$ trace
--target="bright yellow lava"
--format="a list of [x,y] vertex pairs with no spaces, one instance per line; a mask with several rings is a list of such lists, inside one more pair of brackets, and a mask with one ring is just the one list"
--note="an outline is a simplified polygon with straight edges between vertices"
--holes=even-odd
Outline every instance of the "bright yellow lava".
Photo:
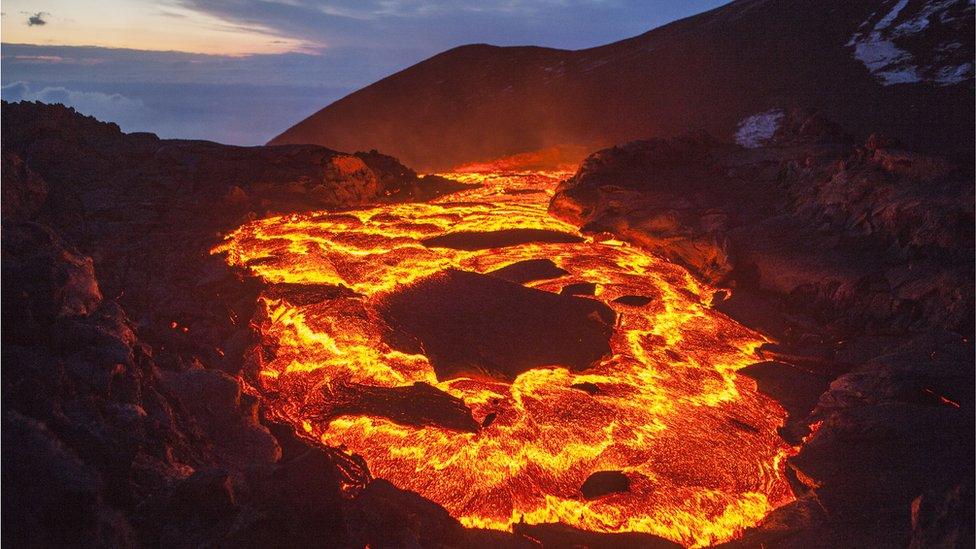
[[[272,284],[284,282],[346,286],[359,294],[304,305],[265,297],[259,321],[265,343],[277,347],[253,383],[272,414],[327,444],[364,457],[373,475],[438,502],[466,526],[508,530],[514,522],[561,522],[588,530],[648,532],[697,547],[730,539],[793,497],[782,474],[782,458],[791,450],[776,434],[785,412],[735,371],[756,361],[753,351],[763,338],[707,306],[712,292],[679,267],[615,241],[524,245],[477,251],[425,248],[418,240],[453,232],[529,228],[577,233],[576,228],[548,216],[546,209],[556,183],[570,174],[537,172],[516,174],[454,174],[449,177],[484,185],[428,203],[388,205],[364,210],[275,217],[245,224],[214,250]],[[612,356],[583,373],[550,364],[521,374],[512,382],[470,378],[438,380],[426,357],[394,351],[381,338],[381,321],[372,306],[376,299],[400,286],[450,267],[484,273],[518,261],[546,257],[571,274],[528,285],[554,293],[570,283],[596,282],[596,297],[622,315],[611,341]],[[402,386],[424,381],[463,400],[479,423],[491,413],[497,418],[476,434],[435,427],[409,427],[378,418],[350,415],[318,422],[314,412],[344,382],[387,387]],[[631,479],[630,491],[586,501],[579,488],[592,472],[621,470]],[[612,302],[622,295],[647,296],[652,302],[636,308]],[[571,386],[586,382],[600,387],[595,395]]]

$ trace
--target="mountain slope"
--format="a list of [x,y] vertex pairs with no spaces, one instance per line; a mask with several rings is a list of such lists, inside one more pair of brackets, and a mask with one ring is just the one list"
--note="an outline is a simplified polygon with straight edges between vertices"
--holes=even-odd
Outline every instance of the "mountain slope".
[[596,146],[701,128],[721,137],[731,137],[745,117],[772,109],[819,108],[857,137],[880,130],[917,148],[970,150],[972,146],[973,7],[968,0],[898,0],[797,2],[788,0],[742,0],[623,41],[586,50],[571,51],[534,47],[463,46],[444,52],[356,92],[324,108],[272,140],[271,144],[314,143],[342,150],[383,149],[422,169],[442,168],[557,145]]

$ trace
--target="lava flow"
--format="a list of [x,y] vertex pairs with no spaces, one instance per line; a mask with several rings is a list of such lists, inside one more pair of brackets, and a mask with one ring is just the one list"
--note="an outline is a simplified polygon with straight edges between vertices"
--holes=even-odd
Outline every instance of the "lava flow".
[[[576,228],[547,215],[547,204],[558,181],[570,174],[537,172],[516,174],[453,174],[449,177],[481,186],[427,203],[386,205],[364,210],[281,216],[247,223],[214,250],[273,285],[298,284],[307,291],[303,299],[266,291],[258,321],[266,346],[274,347],[251,382],[272,415],[327,445],[363,456],[372,475],[432,499],[469,527],[508,529],[514,524],[560,522],[591,531],[651,533],[696,547],[731,539],[792,498],[781,464],[790,449],[775,432],[785,414],[775,402],[757,392],[754,381],[736,375],[736,370],[756,361],[753,352],[763,337],[708,307],[712,292],[681,268],[616,241],[579,238]],[[582,371],[562,364],[540,364],[509,379],[473,374],[438,378],[429,356],[394,348],[384,336],[389,328],[377,312],[378,304],[404,287],[450,268],[485,274],[523,260],[547,258],[567,273],[525,285],[556,294],[570,284],[593,283],[592,297],[618,313],[607,356]],[[464,402],[478,426],[471,432],[434,424],[418,425],[343,408],[328,416],[344,386],[409,387],[420,381]],[[485,249],[429,247],[429,239],[447,234],[511,230],[540,229],[574,236],[559,242],[525,242]],[[580,491],[585,480],[597,471],[621,471],[630,487],[587,500]]]

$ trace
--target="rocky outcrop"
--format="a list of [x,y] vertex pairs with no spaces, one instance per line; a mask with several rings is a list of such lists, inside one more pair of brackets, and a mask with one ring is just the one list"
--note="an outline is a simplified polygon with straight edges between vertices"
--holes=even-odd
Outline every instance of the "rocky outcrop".
[[[3,230],[3,365],[4,477],[9,505],[18,512],[4,515],[4,540],[28,545],[67,544],[127,546],[136,544],[141,533],[130,522],[141,501],[202,466],[223,466],[242,475],[245,467],[274,463],[274,452],[244,451],[246,457],[233,463],[213,447],[215,438],[207,437],[202,424],[167,387],[149,349],[135,334],[131,323],[114,299],[102,299],[90,260],[69,249],[47,229],[33,223],[5,224]],[[266,443],[276,446],[255,416],[242,415],[238,402],[222,412],[241,419],[224,425],[221,440],[234,440],[248,433],[263,433]],[[195,403],[220,401],[207,386],[201,386]],[[193,375],[173,372],[174,377]]]
[[10,306],[4,308],[4,318],[14,314],[20,322],[14,323],[12,317],[7,329],[19,333],[40,329],[40,324],[53,319],[90,315],[104,299],[95,278],[92,258],[80,255],[76,250],[71,249],[50,229],[42,225],[28,222],[6,224],[4,234],[4,245],[8,253],[3,256],[3,282],[6,287],[14,290],[14,294],[8,294],[7,302]]
[[336,463],[337,453],[299,441],[285,428],[265,424],[258,401],[243,391],[237,376],[252,336],[249,324],[260,288],[208,254],[224,232],[255,216],[413,197],[415,190],[432,197],[451,187],[419,176],[387,156],[382,163],[317,147],[241,148],[202,142],[160,140],[149,134],[129,134],[61,106],[3,103],[2,322],[3,542],[18,546],[158,547],[163,546],[342,546],[350,542],[356,516],[346,522],[347,509],[363,505],[340,494],[340,468],[358,465]]
[[768,146],[750,149],[718,142],[703,134],[635,142],[597,152],[585,161],[573,178],[563,183],[551,202],[550,212],[593,233],[608,232],[683,265],[708,282],[750,287],[789,298],[790,305],[848,330],[863,328],[881,330],[896,326],[901,329],[945,328],[967,333],[972,330],[973,199],[971,166],[951,164],[943,158],[900,150],[875,137],[864,147],[853,147],[840,140],[835,126],[800,111],[789,114]]
[[764,522],[730,547],[806,547],[817,543],[831,546],[966,547],[974,534],[971,495],[974,447],[973,353],[971,339],[947,333],[908,334],[877,356],[834,380],[804,421],[813,425],[813,432],[806,436],[798,453],[787,460],[787,472],[800,499],[772,513]]
[[3,173],[2,200],[0,204],[2,208],[2,215],[5,220],[17,219],[21,220],[28,219],[35,214],[47,197],[48,189],[42,178],[27,166],[20,157],[15,154],[4,151],[2,155],[2,165],[0,169]]
[[939,490],[932,490],[912,501],[912,533],[910,549],[920,549],[926,547],[967,547],[974,544],[974,529],[969,519],[974,513],[974,483],[971,476],[958,485]]
[[422,178],[392,158],[375,152],[351,155],[313,146],[235,147],[200,141],[161,140],[150,134],[123,134],[115,124],[103,123],[62,106],[33,103],[2,104],[4,222],[20,217],[44,224],[93,261],[102,294],[119,300],[142,336],[155,348],[157,361],[181,370],[192,366],[195,360],[234,373],[239,366],[257,291],[254,281],[243,280],[208,252],[225,233],[251,218],[324,208],[347,207],[371,201],[411,199],[417,192],[431,196],[450,188],[438,178]]
[[[732,270],[727,232],[729,224],[738,224],[743,216],[755,216],[752,211],[730,210],[721,206],[741,202],[752,204],[759,210],[773,207],[770,193],[764,193],[760,185],[746,183],[776,178],[776,167],[758,157],[752,166],[736,157],[737,147],[716,142],[705,134],[696,134],[673,139],[630,143],[598,152],[586,159],[574,177],[560,185],[550,205],[550,213],[591,233],[610,232],[686,266],[707,280],[722,281]],[[737,189],[742,196],[732,195]]]
[[757,350],[763,361],[740,372],[755,379],[760,390],[779,400],[790,415],[780,434],[800,451],[787,459],[787,473],[799,498],[729,545],[745,547],[874,546],[938,545],[963,546],[972,536],[972,516],[959,512],[961,486],[971,485],[974,449],[973,296],[973,164],[905,150],[880,136],[872,136],[864,146],[851,146],[834,126],[821,117],[800,111],[784,114],[776,131],[765,144],[749,148],[719,142],[703,134],[635,142],[594,153],[557,191],[549,211],[600,238],[614,235],[681,264],[706,281],[732,288],[731,299],[721,292],[715,297],[715,307],[779,340]]
[[218,370],[204,369],[199,363],[184,372],[161,367],[115,299],[100,295],[91,259],[70,248],[49,229],[31,222],[3,224],[3,414],[3,542],[20,546],[76,546],[109,547],[228,545],[263,546],[271,545],[306,546],[328,539],[341,543],[346,534],[335,463],[322,449],[308,448],[303,455],[282,457],[280,445],[260,419],[256,401],[242,394],[237,380]]

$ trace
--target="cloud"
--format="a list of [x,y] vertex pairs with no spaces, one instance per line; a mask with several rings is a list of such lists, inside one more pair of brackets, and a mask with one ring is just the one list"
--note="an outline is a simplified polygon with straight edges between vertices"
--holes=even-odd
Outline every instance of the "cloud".
[[264,143],[296,122],[350,92],[350,88],[322,86],[301,86],[282,84],[243,84],[132,82],[48,82],[44,83],[9,80],[0,88],[0,96],[7,101],[37,101],[68,104],[78,111],[104,121],[116,122],[125,132],[146,131],[156,133],[162,138],[202,139],[240,145],[256,145]]
[[27,26],[42,26],[48,24],[44,17],[48,17],[50,14],[46,12],[38,12],[31,14],[28,13]]
[[31,63],[59,63],[65,61],[62,57],[54,55],[16,55],[9,58],[20,62]]
[[[201,12],[229,28],[266,28],[265,39],[315,46],[290,52],[239,56],[81,46],[61,46],[3,43],[2,98],[14,101],[22,99],[66,103],[87,114],[118,123],[125,131],[152,131],[166,137],[203,138],[239,144],[260,144],[298,121],[352,91],[449,48],[463,44],[536,45],[577,49],[616,41],[701,10],[721,5],[725,0],[431,0],[152,0],[161,10],[190,19]],[[212,32],[211,18],[203,18],[202,33]]]
[[681,2],[665,0],[445,0],[175,0],[181,7],[243,26],[260,26],[284,37],[329,49],[353,47],[393,51],[405,49],[414,52],[417,61],[444,49],[468,43],[490,43],[498,45],[537,45],[575,49],[598,45],[635,35],[675,19],[721,5],[726,0],[688,0]]
[[33,90],[28,83],[21,81],[0,87],[0,96],[4,100],[13,102],[20,101],[38,101],[51,104],[60,103],[74,108],[80,112],[100,119],[113,121],[130,118],[134,115],[139,115],[145,106],[142,101],[133,99],[117,93],[108,93],[72,90],[62,86],[46,86],[38,90]]

